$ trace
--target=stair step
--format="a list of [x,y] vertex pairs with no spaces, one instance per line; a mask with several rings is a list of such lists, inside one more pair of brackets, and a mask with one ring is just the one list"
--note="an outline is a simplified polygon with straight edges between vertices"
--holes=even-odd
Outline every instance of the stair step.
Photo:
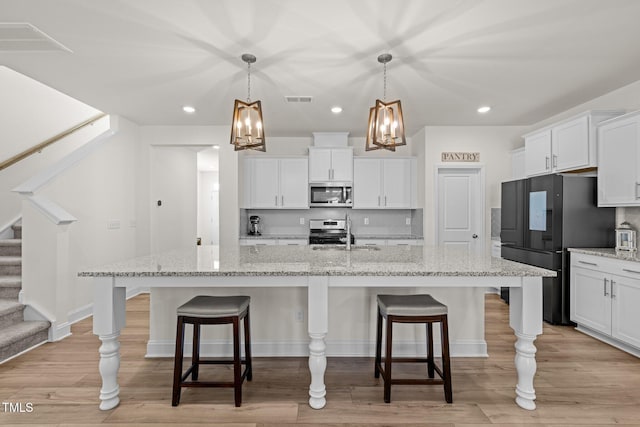
[[24,321],[23,313],[25,306],[17,301],[6,299],[0,299],[0,331],[10,326]]
[[0,276],[15,275],[21,275],[21,270],[22,258],[19,256],[0,256]]
[[46,321],[25,321],[0,330],[0,363],[5,360],[23,351],[48,340],[48,330],[51,324]]
[[0,276],[0,299],[4,299],[17,300],[22,284],[20,276]]
[[22,239],[0,239],[0,256],[20,256],[22,251]]

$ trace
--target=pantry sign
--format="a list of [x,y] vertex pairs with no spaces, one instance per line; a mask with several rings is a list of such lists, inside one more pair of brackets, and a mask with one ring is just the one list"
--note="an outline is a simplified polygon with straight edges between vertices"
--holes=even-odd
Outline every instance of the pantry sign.
[[442,162],[480,162],[480,152],[442,152],[441,159]]

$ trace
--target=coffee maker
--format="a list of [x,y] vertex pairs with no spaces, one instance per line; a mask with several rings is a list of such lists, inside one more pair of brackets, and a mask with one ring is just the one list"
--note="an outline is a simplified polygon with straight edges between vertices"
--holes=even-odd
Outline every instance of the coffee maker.
[[256,215],[251,215],[249,218],[249,225],[248,234],[251,235],[261,235],[260,226],[260,217]]

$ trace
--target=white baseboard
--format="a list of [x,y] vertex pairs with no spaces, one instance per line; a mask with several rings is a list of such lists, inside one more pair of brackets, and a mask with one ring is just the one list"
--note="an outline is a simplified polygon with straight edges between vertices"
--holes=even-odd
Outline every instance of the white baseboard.
[[[305,357],[309,355],[308,341],[253,341],[251,345],[252,355],[256,357],[274,357],[278,356],[299,357]],[[375,353],[375,341],[328,341],[326,353],[327,357],[373,357]],[[486,341],[482,340],[458,340],[450,343],[450,357],[488,357]],[[200,354],[204,357],[231,357],[231,342],[219,340],[203,341],[200,345]],[[173,357],[175,353],[175,342],[171,340],[150,340],[147,344],[147,352],[145,357],[149,358],[164,357]],[[424,342],[402,341],[393,346],[394,356],[407,357],[417,357],[426,353],[426,347]],[[185,342],[184,355],[191,355],[192,347],[191,342]],[[440,342],[434,342],[435,356],[440,357]]]
[[582,325],[578,325],[575,329],[583,333],[606,343],[621,350],[640,358],[640,349],[629,345],[612,337],[608,336],[596,331]]

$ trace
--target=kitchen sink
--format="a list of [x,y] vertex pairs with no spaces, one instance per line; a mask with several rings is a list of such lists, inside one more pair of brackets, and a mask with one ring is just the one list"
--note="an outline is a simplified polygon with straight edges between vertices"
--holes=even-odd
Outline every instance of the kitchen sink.
[[[311,247],[314,250],[335,250],[346,251],[346,245],[315,245]],[[350,250],[354,251],[363,250],[376,251],[380,250],[380,247],[371,245],[352,245]]]

